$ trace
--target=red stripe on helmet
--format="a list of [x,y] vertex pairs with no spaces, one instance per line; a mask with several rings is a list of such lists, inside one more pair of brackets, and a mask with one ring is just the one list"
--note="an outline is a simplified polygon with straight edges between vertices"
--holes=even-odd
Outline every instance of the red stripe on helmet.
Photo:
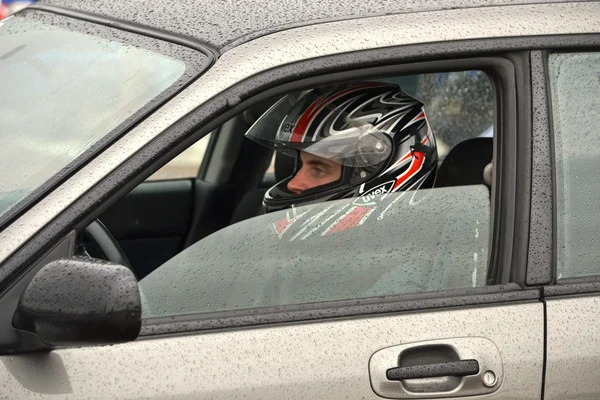
[[426,119],[424,111],[422,111],[416,116],[401,129],[403,130],[417,122],[421,120]]
[[397,177],[396,181],[392,189],[392,192],[396,190],[403,184],[411,178],[420,171],[424,163],[425,155],[420,152],[415,152],[414,156],[408,169],[401,174],[401,175]]
[[[401,159],[396,162],[389,168],[383,173],[385,173],[400,165],[405,161],[410,158],[413,154],[413,152],[412,151],[408,151]],[[426,144],[429,140],[429,138],[427,135],[421,142],[422,144]],[[422,153],[417,153],[420,154]]]
[[296,143],[302,142],[304,134],[305,127],[310,119],[321,109],[319,108],[315,113],[315,109],[323,104],[324,99],[322,95],[321,97],[317,98],[301,116],[292,133],[291,142]]
[[316,116],[320,112],[332,102],[348,94],[362,89],[372,87],[381,86],[384,84],[378,83],[369,83],[360,85],[347,89],[328,98],[323,100],[323,97],[320,97],[312,103],[309,107],[300,117],[293,131],[292,136],[290,141],[293,143],[300,143],[303,141],[306,131]]

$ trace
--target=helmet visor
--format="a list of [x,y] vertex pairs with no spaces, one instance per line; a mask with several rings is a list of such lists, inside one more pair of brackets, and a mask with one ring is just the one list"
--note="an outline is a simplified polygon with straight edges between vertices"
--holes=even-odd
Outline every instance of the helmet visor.
[[320,96],[312,91],[288,94],[277,102],[255,122],[247,132],[246,137],[268,147],[281,151],[290,150],[307,152],[343,165],[353,167],[367,167],[379,165],[388,159],[393,151],[393,145],[389,135],[373,124],[379,115],[363,115],[359,117],[352,115],[348,110],[349,105],[358,99],[353,98],[341,104],[327,103],[326,95]]

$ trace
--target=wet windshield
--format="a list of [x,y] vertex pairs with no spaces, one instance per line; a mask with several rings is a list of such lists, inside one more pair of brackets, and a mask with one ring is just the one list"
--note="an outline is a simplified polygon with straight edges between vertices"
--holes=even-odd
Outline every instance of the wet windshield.
[[0,218],[21,201],[66,167],[84,152],[142,108],[181,77],[185,71],[185,64],[181,61],[137,47],[15,16],[0,21],[0,132]]

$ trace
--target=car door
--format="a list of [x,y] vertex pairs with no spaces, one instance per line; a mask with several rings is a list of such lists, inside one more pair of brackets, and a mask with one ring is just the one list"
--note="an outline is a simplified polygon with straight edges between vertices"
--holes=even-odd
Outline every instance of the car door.
[[[541,399],[544,347],[544,307],[538,289],[524,289],[520,281],[528,267],[521,243],[528,243],[529,225],[514,222],[528,212],[528,194],[512,195],[529,178],[530,168],[516,168],[519,159],[527,159],[527,147],[516,146],[530,135],[528,124],[528,58],[520,54],[391,65],[385,69],[358,68],[345,78],[331,75],[328,79],[336,79],[431,72],[448,72],[448,68],[485,70],[495,88],[496,139],[494,162],[496,173],[491,192],[483,185],[431,189],[416,196],[398,196],[370,204],[348,201],[265,215],[239,223],[206,238],[178,255],[140,282],[144,323],[140,337],[134,342],[109,346],[66,346],[47,352],[1,356],[0,378],[12,397],[21,398],[57,395],[99,398],[372,398],[492,398]],[[73,251],[66,244],[38,265]],[[1,299],[14,306],[19,284]],[[327,62],[344,66],[352,55],[339,55]],[[310,86],[310,81],[297,81],[298,65],[290,74],[292,84]],[[256,77],[259,87],[282,68]],[[355,215],[366,211],[374,218],[359,224]],[[303,64],[308,76],[319,70],[313,62]],[[282,94],[291,89],[283,86],[268,95]],[[248,103],[261,99],[249,96]],[[290,269],[300,265],[305,271]],[[518,92],[503,89],[518,87]]]
[[[141,337],[133,342],[108,346],[60,347],[53,350],[1,357],[2,384],[17,398],[64,395],[98,398],[306,398],[471,398],[475,397],[541,399],[543,347],[543,307],[537,290],[524,290],[515,284],[485,286],[488,274],[489,194],[484,186],[436,188],[364,203],[348,200],[298,208],[297,215],[285,210],[243,221],[196,243],[140,282],[145,321]],[[368,221],[352,224],[354,214],[368,208],[371,212]],[[407,231],[388,234],[400,219]],[[425,232],[416,236],[417,227],[432,221]],[[413,251],[419,242],[424,252]],[[425,288],[416,294],[414,287]]]
[[549,203],[548,211],[553,211],[554,219],[548,221],[549,226],[554,223],[555,235],[547,239],[554,246],[554,252],[547,254],[552,266],[552,278],[557,284],[544,289],[547,307],[547,368],[545,390],[545,399],[569,398],[578,399],[589,399],[598,398],[600,390],[594,371],[598,364],[598,349],[596,345],[599,320],[600,300],[597,283],[599,272],[598,265],[597,234],[599,225],[596,217],[598,208],[597,146],[600,136],[597,126],[597,117],[600,110],[599,94],[600,86],[600,77],[597,66],[600,59],[600,53],[597,48],[581,48],[575,43],[569,50],[557,49],[541,54],[540,59],[547,68],[539,68],[547,80],[549,125],[544,128],[552,139],[553,172],[548,181],[554,182],[553,203]]

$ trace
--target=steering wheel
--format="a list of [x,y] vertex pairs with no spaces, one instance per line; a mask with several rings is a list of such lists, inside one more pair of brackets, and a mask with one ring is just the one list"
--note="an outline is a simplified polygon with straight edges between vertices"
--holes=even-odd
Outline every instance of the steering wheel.
[[135,274],[130,262],[115,238],[100,220],[97,219],[86,227],[86,232],[99,247],[109,261],[125,266]]

